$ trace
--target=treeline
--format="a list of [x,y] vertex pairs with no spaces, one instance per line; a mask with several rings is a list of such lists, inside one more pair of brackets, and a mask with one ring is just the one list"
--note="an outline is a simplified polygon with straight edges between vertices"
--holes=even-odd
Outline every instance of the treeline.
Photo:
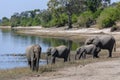
[[49,0],[48,5],[48,9],[46,10],[41,10],[37,9],[29,11],[25,11],[20,13],[14,13],[11,17],[10,19],[6,17],[3,17],[1,21],[0,19],[0,25],[3,26],[10,26],[14,27],[21,26],[39,26],[48,27],[52,27],[54,26],[59,27],[63,26],[68,25],[68,28],[72,28],[73,26],[74,25],[78,27],[89,27],[94,24],[96,24],[101,28],[111,27],[115,25],[115,22],[120,20],[120,3],[116,3],[110,4],[110,1],[112,0]]

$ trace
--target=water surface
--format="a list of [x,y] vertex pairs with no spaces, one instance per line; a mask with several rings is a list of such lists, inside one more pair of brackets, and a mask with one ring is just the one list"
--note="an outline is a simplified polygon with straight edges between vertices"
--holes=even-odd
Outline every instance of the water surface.
[[[79,45],[78,42],[73,42],[69,40],[60,39],[48,38],[38,37],[38,36],[22,35],[17,34],[13,31],[9,30],[4,30],[0,29],[0,69],[9,69],[17,67],[26,67],[27,65],[27,61],[25,57],[26,56],[22,56],[16,55],[18,56],[10,55],[8,54],[25,54],[25,50],[27,46],[34,44],[39,44],[42,48],[42,52],[46,52],[47,48],[51,46],[57,46],[62,45],[62,44],[67,46],[71,46],[71,49],[75,50]],[[40,64],[42,65],[46,63],[46,61],[45,60],[41,60]]]

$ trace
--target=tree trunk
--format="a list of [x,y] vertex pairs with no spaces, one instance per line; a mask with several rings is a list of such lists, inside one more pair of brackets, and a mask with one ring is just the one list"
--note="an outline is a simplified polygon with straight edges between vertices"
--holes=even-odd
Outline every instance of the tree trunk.
[[71,21],[72,17],[71,19],[71,13],[72,12],[68,11],[68,29],[72,28],[72,19]]

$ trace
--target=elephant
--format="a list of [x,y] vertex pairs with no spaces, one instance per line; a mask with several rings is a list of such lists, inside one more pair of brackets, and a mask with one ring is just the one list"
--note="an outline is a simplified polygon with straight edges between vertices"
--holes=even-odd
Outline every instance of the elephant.
[[33,71],[37,71],[38,73],[39,66],[39,62],[41,55],[41,48],[39,44],[35,44],[28,46],[26,49],[26,57],[28,61],[28,65],[29,65],[31,70]]
[[91,45],[86,45],[79,47],[76,49],[75,59],[76,61],[78,54],[79,56],[79,60],[81,57],[86,58],[86,54],[94,55],[93,56],[94,59],[95,57],[98,58],[99,57],[98,54],[101,50],[100,48],[95,46],[94,44],[89,44]]
[[48,56],[50,56],[51,54],[52,59],[52,63],[55,64],[55,61],[56,57],[59,58],[63,58],[65,63],[67,60],[68,62],[68,56],[69,58],[69,62],[70,60],[70,49],[64,45],[59,45],[61,46],[54,47],[50,47],[48,48],[46,54],[47,52],[47,65],[48,63]]
[[102,48],[100,49],[105,49],[109,51],[109,56],[107,57],[112,57],[112,53],[113,47],[115,52],[116,50],[116,42],[115,38],[111,35],[100,35],[102,36],[97,36],[89,38],[85,41],[85,45],[93,44],[96,45],[96,46]]

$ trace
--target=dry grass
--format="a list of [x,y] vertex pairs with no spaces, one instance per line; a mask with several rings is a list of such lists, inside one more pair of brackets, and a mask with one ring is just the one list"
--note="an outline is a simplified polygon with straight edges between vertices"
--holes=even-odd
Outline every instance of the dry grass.
[[[46,72],[50,72],[57,71],[59,69],[66,67],[70,67],[74,66],[83,65],[83,66],[87,64],[92,63],[103,61],[114,60],[114,59],[118,59],[120,56],[119,52],[113,52],[113,58],[107,58],[108,54],[109,53],[105,50],[102,50],[99,54],[100,58],[96,58],[94,60],[91,55],[87,55],[87,59],[76,60],[76,62],[74,59],[75,53],[73,50],[71,56],[71,61],[69,62],[65,62],[64,64],[63,59],[57,59],[56,64],[49,64],[44,66],[40,66],[39,71],[37,72],[33,72],[28,68],[30,67],[22,68],[18,68],[7,70],[0,70],[0,79],[3,80],[15,80],[21,77],[27,76],[40,75],[44,75],[44,72],[46,75]],[[41,55],[44,56],[45,58],[45,55]]]

